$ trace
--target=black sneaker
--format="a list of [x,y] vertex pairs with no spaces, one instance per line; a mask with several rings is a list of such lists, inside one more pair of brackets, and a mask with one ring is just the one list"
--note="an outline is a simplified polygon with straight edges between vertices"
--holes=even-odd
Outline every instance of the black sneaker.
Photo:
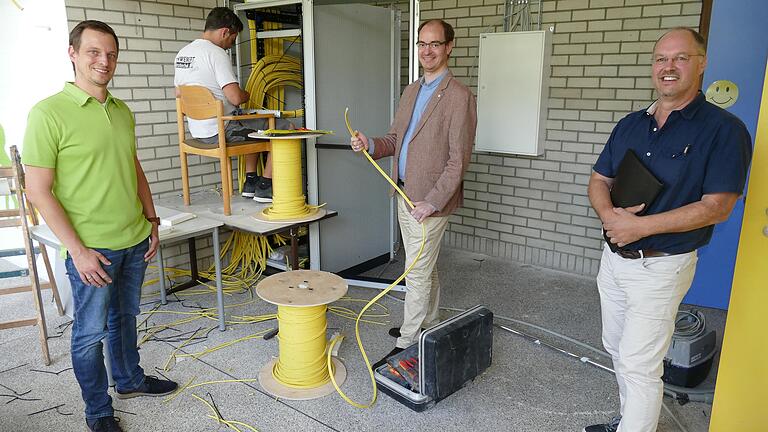
[[403,349],[401,348],[395,347],[393,350],[386,355],[380,360],[372,365],[372,369],[374,370],[381,366],[385,364],[387,359],[388,358],[403,351]]
[[90,420],[86,420],[86,424],[90,431],[97,432],[123,432],[123,430],[119,424],[119,418],[110,416],[111,417],[102,417]]
[[150,396],[154,397],[168,395],[177,389],[178,384],[172,381],[159,379],[154,376],[146,376],[143,384],[139,388],[126,392],[116,391],[117,398],[122,399],[127,399],[140,396]]
[[272,179],[263,177],[261,177],[259,182],[257,186],[253,197],[254,201],[262,203],[272,203]]
[[583,429],[583,432],[616,432],[619,426],[620,421],[622,416],[617,416],[612,418],[608,423],[588,426]]
[[254,196],[257,186],[259,182],[260,178],[256,173],[247,173],[246,176],[241,195],[244,197],[251,198]]
[[[400,327],[394,327],[389,329],[388,333],[391,337],[398,338],[401,336]],[[420,331],[423,331],[424,329],[425,328],[421,328]]]

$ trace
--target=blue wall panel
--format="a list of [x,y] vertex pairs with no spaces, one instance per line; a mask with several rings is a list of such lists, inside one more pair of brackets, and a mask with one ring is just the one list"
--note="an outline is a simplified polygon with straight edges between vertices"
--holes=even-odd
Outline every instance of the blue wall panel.
[[[739,87],[739,99],[727,110],[743,120],[754,140],[768,52],[768,0],[714,0],[708,40],[708,65],[704,74],[703,91],[715,80],[730,80]],[[699,261],[692,287],[682,302],[704,306],[727,309],[729,299],[744,208],[744,200],[739,200],[729,220],[716,226],[712,240],[709,245],[699,250]]]

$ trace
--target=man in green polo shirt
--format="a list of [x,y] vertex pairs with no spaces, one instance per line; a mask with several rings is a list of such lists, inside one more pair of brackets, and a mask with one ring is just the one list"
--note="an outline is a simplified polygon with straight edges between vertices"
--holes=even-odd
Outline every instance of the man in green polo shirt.
[[67,250],[66,266],[72,288],[75,312],[71,340],[72,365],[85,403],[86,424],[91,431],[123,431],[114,416],[104,363],[102,339],[108,342],[117,397],[158,396],[170,393],[178,387],[176,383],[145,375],[139,364],[136,325],[141,289],[148,261],[155,255],[158,245],[158,223],[148,183],[136,155],[134,119],[126,104],[109,93],[107,88],[116,68],[119,45],[112,27],[98,21],[82,21],[70,32],[69,55],[75,70],[75,83],[66,83],[62,91],[36,104],[29,114],[22,159],[26,167],[28,197]]

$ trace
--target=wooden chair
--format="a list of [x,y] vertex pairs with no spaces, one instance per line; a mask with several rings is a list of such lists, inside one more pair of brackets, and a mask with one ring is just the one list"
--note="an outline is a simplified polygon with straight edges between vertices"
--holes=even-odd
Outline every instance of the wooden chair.
[[38,225],[38,219],[34,208],[24,193],[24,174],[19,154],[15,146],[11,146],[12,167],[0,167],[0,179],[4,178],[9,180],[18,204],[18,209],[0,210],[0,227],[14,227],[18,226],[22,228],[28,265],[29,285],[0,288],[0,296],[19,293],[31,292],[37,312],[37,317],[12,321],[0,322],[0,329],[38,325],[43,358],[46,365],[51,364],[47,340],[47,331],[41,293],[41,289],[51,289],[60,316],[64,313],[52,270],[45,246],[41,244],[39,248],[46,270],[49,282],[41,285],[38,274],[34,247],[29,230],[29,221],[34,225]]
[[[215,98],[207,88],[200,86],[179,86],[179,95],[176,99],[178,132],[182,177],[183,196],[185,205],[190,205],[187,153],[208,157],[219,158],[221,166],[222,192],[224,204],[224,215],[231,215],[231,197],[233,193],[233,185],[231,157],[268,151],[272,148],[269,140],[259,140],[231,143],[226,142],[225,127],[225,120],[243,120],[261,118],[268,118],[269,128],[275,128],[275,117],[270,114],[254,114],[233,116],[224,114],[222,101]],[[185,138],[184,116],[198,120],[216,118],[218,125],[218,144],[207,144],[193,138]]]

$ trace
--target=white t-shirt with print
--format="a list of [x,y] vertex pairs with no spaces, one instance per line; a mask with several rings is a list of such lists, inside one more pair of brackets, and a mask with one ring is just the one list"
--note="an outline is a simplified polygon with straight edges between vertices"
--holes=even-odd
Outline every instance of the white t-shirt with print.
[[[205,39],[197,39],[181,49],[175,58],[175,68],[174,85],[199,85],[208,88],[216,98],[223,101],[225,115],[231,113],[235,108],[224,96],[223,87],[231,83],[238,83],[237,79],[233,71],[230,57],[224,49]],[[196,120],[188,118],[189,129],[192,136],[196,138],[207,138],[216,135],[218,131],[216,119]]]

